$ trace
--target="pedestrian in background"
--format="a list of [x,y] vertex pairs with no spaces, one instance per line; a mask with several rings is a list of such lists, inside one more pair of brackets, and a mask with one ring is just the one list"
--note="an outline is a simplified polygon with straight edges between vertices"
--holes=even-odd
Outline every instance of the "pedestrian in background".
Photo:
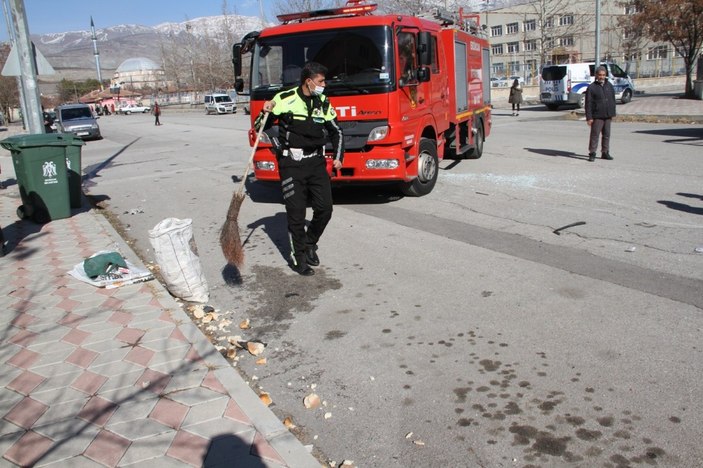
[[509,101],[512,105],[513,116],[519,116],[520,106],[523,101],[522,94],[523,96],[523,90],[520,84],[518,79],[515,79],[510,89]]
[[603,66],[599,66],[595,73],[596,77],[595,81],[588,86],[585,95],[585,110],[587,123],[590,127],[589,152],[589,162],[595,161],[599,137],[601,137],[601,155],[602,159],[609,160],[613,159],[609,152],[611,124],[612,119],[616,114],[615,92],[613,86],[607,79],[607,69]]
[[153,114],[155,117],[155,125],[161,125],[160,120],[161,109],[160,108],[157,101],[154,102],[153,110]]
[[[292,250],[292,267],[299,275],[310,276],[315,272],[310,266],[318,266],[320,262],[317,252],[317,244],[332,215],[333,205],[330,177],[328,172],[324,150],[327,139],[331,140],[333,152],[333,168],[338,169],[342,168],[343,152],[342,132],[337,123],[335,110],[324,94],[326,67],[316,62],[309,62],[302,68],[299,87],[277,93],[273,99],[264,103],[262,111],[255,123],[255,127],[259,128],[266,112],[272,112],[266,123],[267,128],[273,125],[274,121],[278,121],[279,129],[277,137],[271,137],[276,153],[287,216]],[[306,208],[309,201],[313,211],[312,219],[306,231]]]

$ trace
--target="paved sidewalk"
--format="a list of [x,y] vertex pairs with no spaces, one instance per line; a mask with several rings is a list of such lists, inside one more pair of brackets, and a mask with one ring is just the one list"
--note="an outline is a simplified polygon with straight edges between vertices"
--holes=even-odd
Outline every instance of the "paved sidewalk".
[[[66,272],[96,251],[118,249],[132,264],[143,264],[101,215],[89,210],[74,210],[72,217],[42,225],[18,220],[14,212],[21,203],[16,183],[0,191],[0,221],[7,243],[7,255],[0,259],[0,419],[0,466],[121,466],[150,463],[156,468],[173,466],[314,467],[321,466],[252,391],[157,281],[101,290],[68,276]],[[2,158],[3,182],[12,170],[11,158]]]

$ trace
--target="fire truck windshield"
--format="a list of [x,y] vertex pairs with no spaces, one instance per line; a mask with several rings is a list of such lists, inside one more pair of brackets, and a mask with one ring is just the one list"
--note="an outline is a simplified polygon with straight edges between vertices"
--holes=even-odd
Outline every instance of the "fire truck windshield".
[[373,26],[314,31],[286,35],[277,35],[258,38],[252,59],[252,69],[259,73],[252,73],[251,93],[254,99],[268,99],[275,91],[299,85],[301,69],[306,62],[313,61],[320,63],[328,68],[327,78],[326,95],[333,96],[382,93],[387,92],[393,85],[393,46],[390,28],[383,26]]

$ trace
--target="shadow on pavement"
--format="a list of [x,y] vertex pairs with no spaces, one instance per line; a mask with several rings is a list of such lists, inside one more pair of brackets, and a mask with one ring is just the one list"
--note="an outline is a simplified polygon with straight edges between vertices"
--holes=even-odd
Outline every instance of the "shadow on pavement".
[[[661,204],[671,209],[697,215],[703,215],[703,206],[698,207],[692,206],[687,204],[669,200],[659,200],[657,203]],[[688,198],[692,198],[697,199],[703,201],[703,196],[697,194],[683,193],[679,192],[677,195]]]
[[239,468],[265,468],[266,466],[261,459],[256,457],[263,455],[258,453],[257,446],[253,447],[241,438],[232,434],[224,434],[213,437],[208,448],[207,453],[202,462],[202,467],[222,467],[235,466]]
[[584,160],[588,159],[588,155],[582,155],[569,151],[564,151],[545,148],[523,148],[529,152],[543,155],[557,157],[565,157]]
[[677,137],[679,138],[674,138],[663,140],[665,143],[682,144],[688,144],[696,146],[699,146],[703,144],[703,127],[684,127],[680,128],[647,130],[639,130],[634,133],[664,136]]

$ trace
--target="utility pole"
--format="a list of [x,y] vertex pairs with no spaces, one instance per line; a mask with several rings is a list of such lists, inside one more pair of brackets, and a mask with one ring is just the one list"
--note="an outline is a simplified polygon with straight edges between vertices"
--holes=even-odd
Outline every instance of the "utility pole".
[[103,91],[103,84],[98,50],[96,33],[92,16],[91,17],[91,24],[92,40],[95,60],[96,64],[97,78],[100,84],[100,90]]
[[13,30],[16,34],[16,40],[15,45],[17,49],[20,65],[22,87],[24,91],[24,97],[26,114],[25,117],[30,134],[37,134],[44,133],[44,128],[40,96],[37,81],[37,71],[34,65],[34,58],[23,0],[10,0],[10,4],[12,16]]
[[[8,34],[12,47],[15,47],[16,40],[15,39],[16,34],[12,25],[9,12],[9,7],[6,0],[2,0],[2,5],[5,18]],[[27,112],[25,104],[23,85],[20,77],[17,75],[16,80],[19,96],[19,102],[22,115],[23,128],[26,128],[26,120]]]
[[595,66],[594,70],[600,66],[600,31],[601,27],[600,22],[601,11],[600,13],[601,5],[601,0],[596,0],[595,17],[595,61],[594,59]]

